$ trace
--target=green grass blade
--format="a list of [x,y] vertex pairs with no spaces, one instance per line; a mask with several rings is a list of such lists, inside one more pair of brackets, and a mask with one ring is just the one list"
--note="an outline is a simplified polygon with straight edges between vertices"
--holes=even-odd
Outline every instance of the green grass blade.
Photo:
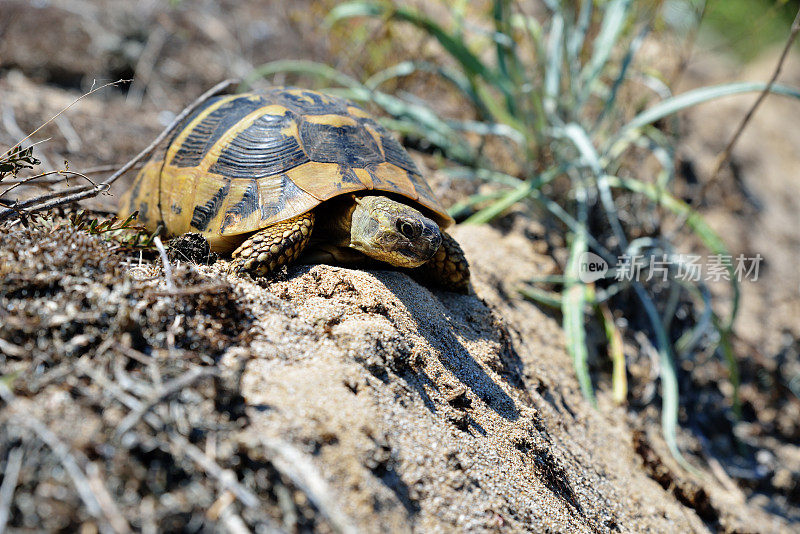
[[559,1],[560,0],[543,0],[543,2],[548,9],[553,12],[559,12],[561,11],[561,7]]
[[289,72],[314,76],[325,80],[334,82],[342,86],[353,88],[362,88],[363,86],[360,82],[348,76],[325,64],[307,60],[279,60],[260,65],[252,70],[243,80],[238,89],[241,92],[245,91],[251,87],[253,82],[257,80],[278,73]]
[[490,112],[483,101],[476,92],[474,87],[467,78],[457,71],[427,62],[421,61],[404,61],[381,71],[373,75],[364,82],[364,86],[371,90],[377,90],[381,85],[394,78],[410,76],[418,72],[425,72],[435,74],[452,84],[463,94],[467,96],[483,117],[492,117]]
[[596,400],[594,394],[588,367],[588,348],[586,344],[585,318],[584,311],[587,300],[587,287],[580,279],[581,259],[588,250],[588,240],[589,234],[587,230],[588,212],[586,188],[581,180],[577,180],[574,187],[578,228],[570,236],[569,256],[564,274],[565,280],[562,296],[562,322],[567,344],[567,350],[572,358],[575,371],[582,393],[592,405],[596,407]]
[[588,367],[588,352],[586,340],[584,308],[586,304],[586,287],[578,278],[580,263],[580,258],[588,249],[585,230],[573,235],[566,273],[567,280],[562,295],[562,305],[563,327],[567,344],[567,349],[572,358],[575,370],[582,393],[592,405],[596,405],[596,400],[594,394]]
[[479,80],[474,83],[474,90],[485,107],[489,112],[489,119],[493,121],[501,122],[506,124],[518,131],[521,135],[525,135],[529,132],[522,123],[514,114],[510,113],[500,100],[491,92],[488,85]]
[[578,123],[570,123],[561,128],[555,128],[554,132],[570,140],[577,149],[586,164],[591,170],[593,174],[598,174],[602,173],[602,165],[599,157],[592,143],[584,129]]
[[581,92],[578,102],[579,108],[585,103],[591,93],[593,85],[603,70],[616,44],[623,29],[631,7],[631,0],[612,0],[607,3],[600,31],[594,41],[594,47],[591,59],[581,73]]
[[331,25],[341,20],[358,17],[378,17],[387,13],[387,5],[375,2],[370,2],[356,1],[354,2],[345,2],[335,7],[331,10],[326,18],[326,24]]
[[523,85],[528,78],[526,67],[519,58],[517,45],[511,24],[510,10],[509,8],[510,0],[494,0],[493,11],[495,30],[493,37],[495,44],[498,66],[497,73],[498,77],[506,85],[506,89],[500,88],[506,97],[506,109],[511,116],[518,117],[521,112],[518,101],[522,95],[520,91]]
[[532,284],[539,283],[552,284],[556,284],[563,285],[566,279],[564,275],[556,275],[549,275],[535,276],[528,279],[528,282]]
[[640,283],[634,283],[634,289],[641,302],[656,337],[656,347],[659,355],[660,365],[660,376],[662,388],[662,429],[667,446],[674,458],[687,470],[693,473],[697,471],[685,460],[678,447],[677,440],[679,402],[679,390],[677,376],[677,372],[668,337],[653,301]]
[[484,224],[489,222],[500,215],[516,203],[528,197],[537,185],[532,181],[530,182],[524,182],[515,189],[509,192],[492,204],[467,218],[463,223],[466,224]]
[[[682,455],[677,445],[678,414],[679,406],[679,390],[675,362],[671,344],[664,324],[650,295],[640,282],[634,281],[632,286],[645,311],[648,320],[655,335],[655,347],[659,356],[662,391],[662,429],[665,441],[671,453],[683,467],[691,472],[695,472]],[[626,251],[627,254],[634,255],[644,248],[658,246],[658,241],[651,238],[640,238],[631,242]],[[610,181],[613,185],[618,179],[612,176]]]
[[[533,48],[533,60],[524,63],[523,69],[535,74],[538,80],[540,73],[545,73],[546,48],[543,38],[543,30],[538,20],[533,17],[527,16],[520,13],[516,13],[511,16],[510,22],[512,31],[519,30],[527,36]],[[544,145],[543,133],[547,126],[546,117],[544,109],[544,88],[542,83],[538,82],[534,83],[530,81],[531,76],[529,73],[523,86],[523,93],[527,91],[527,97],[523,94],[522,97],[528,101],[527,112],[529,116],[527,122],[536,142],[536,146]]]
[[475,194],[455,203],[447,210],[449,215],[455,219],[462,217],[468,213],[474,205],[491,200],[496,200],[504,196],[507,192],[503,191],[494,191],[494,192],[483,194]]
[[507,99],[511,99],[512,95],[507,81],[485,63],[469,49],[463,39],[446,31],[443,27],[430,18],[412,9],[399,5],[394,5],[389,3],[357,1],[343,4],[334,8],[329,14],[326,20],[330,23],[357,16],[383,17],[396,19],[412,24],[436,39],[445,50],[449,54],[458,62],[469,78],[480,77],[501,91]]
[[473,75],[484,76],[488,79],[493,78],[486,65],[474,54],[469,50],[464,42],[451,35],[433,20],[419,13],[405,7],[383,2],[374,2],[356,1],[342,4],[332,9],[326,20],[331,24],[347,18],[362,16],[395,18],[413,24],[435,38],[451,56],[459,62],[466,73]]
[[[581,231],[586,227],[569,213],[555,201],[542,194],[537,190],[533,190],[530,195],[532,199],[540,204],[545,209],[560,221],[573,233]],[[611,265],[617,262],[617,256],[613,254],[591,234],[587,234],[586,238],[593,251],[599,255]]]
[[660,130],[654,127],[647,127],[643,130],[646,135],[639,139],[636,144],[641,147],[647,149],[658,162],[661,168],[655,182],[656,186],[661,189],[666,189],[673,181],[675,177],[675,152],[674,147],[665,134]]
[[595,121],[592,131],[595,131],[609,113],[614,107],[619,90],[622,85],[627,78],[628,70],[633,62],[634,57],[640,48],[649,32],[650,26],[645,26],[636,36],[628,47],[627,51],[620,67],[620,71],[615,79],[603,108]]
[[[607,145],[613,152],[613,147],[632,131],[693,106],[722,97],[750,92],[757,92],[762,91],[767,87],[767,83],[757,82],[735,82],[731,83],[700,88],[666,99],[640,113],[618,131]],[[800,90],[782,85],[772,85],[771,93],[800,99]]]
[[[740,395],[740,374],[739,365],[732,346],[732,338],[733,334],[731,328],[724,325],[717,315],[711,308],[711,296],[708,288],[701,284],[699,288],[687,283],[684,287],[691,293],[704,302],[705,307],[702,317],[698,322],[698,326],[686,334],[691,334],[700,331],[700,325],[705,323],[707,317],[710,317],[712,325],[720,335],[718,346],[727,365],[729,374],[729,379],[733,388],[732,399],[732,408],[737,420],[742,418],[742,407]],[[686,346],[684,350],[689,351],[696,342],[693,338],[685,340],[683,335],[676,345],[677,347]]]
[[[711,303],[711,295],[707,287],[702,283],[697,286],[687,283],[683,283],[680,285],[691,294],[695,296],[698,301],[702,302],[703,308],[700,318],[695,321],[695,325],[684,333],[675,343],[675,349],[679,357],[686,356],[694,350],[704,335],[714,328],[713,321],[713,311]],[[680,258],[674,258],[674,261],[680,263]]]
[[557,11],[553,14],[550,27],[549,38],[547,41],[547,57],[544,84],[544,94],[543,103],[544,111],[550,116],[554,116],[558,108],[557,99],[559,92],[561,81],[561,71],[563,67],[563,45],[564,19],[561,13]]
[[[496,34],[508,36],[507,15],[506,17],[507,4],[507,0],[494,0],[492,11]],[[498,68],[501,75],[507,78],[511,77],[507,60],[509,50],[513,45],[513,41],[507,44],[498,39],[494,39],[498,64]]]
[[520,183],[515,189],[509,192],[503,197],[486,208],[474,214],[465,220],[463,224],[484,224],[494,219],[516,203],[530,196],[533,192],[537,190],[554,179],[564,171],[560,168],[551,168],[540,176],[534,179]]
[[519,290],[520,294],[524,297],[537,303],[558,310],[562,309],[564,298],[559,294],[554,292],[542,290],[531,286],[527,286]]
[[621,225],[608,182],[608,175],[604,172],[602,163],[586,131],[576,123],[569,123],[563,129],[564,135],[571,140],[587,164],[591,169],[594,175],[603,207],[610,224],[619,244],[624,249],[627,245],[627,239]]
[[518,130],[506,124],[488,122],[464,120],[460,121],[452,120],[445,121],[455,130],[470,132],[482,136],[494,136],[506,138],[522,146],[525,142],[525,136]]
[[524,181],[514,176],[504,173],[483,168],[479,168],[475,169],[471,168],[459,167],[461,168],[452,168],[442,169],[444,173],[452,177],[457,178],[477,179],[502,184],[511,187],[516,187],[523,183]]
[[627,384],[626,364],[623,347],[622,335],[617,327],[610,309],[606,303],[599,303],[597,307],[599,311],[599,315],[602,321],[608,345],[608,353],[612,363],[612,399],[617,405],[622,404],[626,401],[628,389]]
[[593,2],[592,0],[582,0],[575,24],[567,39],[566,48],[567,65],[570,72],[569,80],[570,80],[571,93],[575,95],[579,94],[580,81],[580,70],[582,62],[581,54],[589,28],[591,21]]
[[721,334],[720,341],[720,348],[727,365],[729,373],[729,378],[733,387],[733,411],[738,420],[742,418],[742,408],[740,396],[740,387],[741,383],[739,367],[732,345],[732,340],[733,334],[730,326],[724,326],[717,320],[716,325]]
[[[684,218],[687,224],[709,250],[715,254],[728,255],[727,249],[719,236],[708,225],[699,213],[695,211],[687,204],[675,198],[667,192],[659,189],[654,185],[627,178],[610,177],[609,182],[610,187],[623,187],[627,189],[644,195],[654,202]],[[731,344],[732,328],[738,312],[740,296],[740,289],[731,265],[729,269],[730,281],[733,294],[730,312],[725,322],[715,320],[715,326],[720,335],[720,346],[728,366],[729,375],[735,391],[734,400],[734,409],[738,416],[741,412],[739,397],[739,369]]]
[[593,0],[582,0],[580,10],[577,18],[577,22],[570,36],[567,47],[567,56],[569,61],[578,65],[580,61],[580,53],[583,47],[588,30],[590,26]]
[[[655,185],[628,178],[608,177],[608,182],[611,187],[621,187],[637,193],[643,194],[653,202],[658,204],[685,219],[686,223],[690,228],[701,240],[708,249],[715,254],[728,255],[727,248],[722,240],[705,221],[701,215],[684,202],[676,198],[663,189],[658,189]],[[730,276],[734,293],[733,303],[730,317],[728,324],[732,324],[738,310],[739,289],[731,266]]]
[[499,87],[501,85],[495,73],[485,64],[466,46],[465,42],[452,36],[438,24],[431,19],[408,9],[397,7],[393,14],[394,17],[412,24],[423,30],[437,40],[442,46],[462,67],[468,74],[478,76]]

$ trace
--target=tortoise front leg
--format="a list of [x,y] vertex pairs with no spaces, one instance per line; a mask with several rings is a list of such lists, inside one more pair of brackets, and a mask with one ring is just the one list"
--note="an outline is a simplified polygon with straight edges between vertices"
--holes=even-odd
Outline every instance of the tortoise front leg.
[[265,276],[296,260],[309,242],[314,222],[314,215],[312,211],[296,217],[273,225],[256,232],[232,253],[234,269],[244,271],[254,276]]
[[424,282],[429,282],[432,286],[461,293],[468,293],[470,273],[468,263],[460,246],[449,234],[442,232],[442,244],[433,257],[426,263],[419,267],[408,270],[412,276]]

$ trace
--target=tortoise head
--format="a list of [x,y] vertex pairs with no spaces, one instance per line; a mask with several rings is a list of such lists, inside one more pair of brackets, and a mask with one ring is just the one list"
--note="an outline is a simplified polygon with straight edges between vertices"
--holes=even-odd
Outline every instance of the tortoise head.
[[410,206],[382,196],[365,196],[355,198],[356,206],[352,215],[350,228],[351,236],[350,246],[370,257],[390,264],[397,267],[417,267],[430,260],[440,247],[442,238],[438,224]]

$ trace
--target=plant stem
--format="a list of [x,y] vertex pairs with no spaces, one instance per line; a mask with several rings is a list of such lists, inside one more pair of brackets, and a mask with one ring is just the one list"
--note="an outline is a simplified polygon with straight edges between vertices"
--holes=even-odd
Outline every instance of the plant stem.
[[722,167],[729,159],[733,148],[737,142],[743,131],[752,118],[758,108],[772,89],[781,71],[786,58],[800,30],[800,8],[798,11],[792,24],[790,33],[778,62],[770,80],[742,121],[726,147],[718,158],[713,172],[708,182],[713,182],[720,172]]

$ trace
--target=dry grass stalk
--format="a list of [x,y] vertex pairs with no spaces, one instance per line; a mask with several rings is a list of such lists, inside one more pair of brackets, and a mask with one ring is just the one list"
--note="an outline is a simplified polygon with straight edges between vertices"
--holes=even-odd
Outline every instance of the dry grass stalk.
[[744,130],[761,104],[771,91],[782,69],[784,63],[792,46],[800,32],[800,8],[798,11],[792,24],[790,32],[776,67],[769,82],[745,116],[727,145],[717,158],[714,170],[708,182],[713,182],[717,177],[720,172],[722,167],[729,159],[732,151]]
[[[213,96],[240,82],[235,79],[229,79],[216,85],[199,97],[174,118],[172,122],[154,139],[152,143],[105,180],[92,187],[82,186],[71,187],[58,192],[36,197],[24,202],[18,203],[6,209],[0,211],[0,222],[15,216],[22,218],[29,213],[45,210],[93,197],[108,190],[111,184],[134,167],[138,163],[150,155],[165,138],[170,134],[173,129],[204,102]],[[45,125],[43,124],[27,137],[28,138]],[[88,93],[77,100],[79,100],[92,93]],[[55,119],[55,117],[44,123],[46,124]],[[68,107],[58,113],[65,112]]]
[[16,447],[9,452],[2,484],[0,487],[0,532],[4,532],[8,520],[10,516],[9,512],[13,498],[22,464],[24,452],[23,447]]
[[110,529],[104,529],[106,521],[111,522],[106,516],[99,499],[92,487],[86,474],[82,468],[71,447],[37,418],[30,414],[28,410],[21,408],[14,410],[17,401],[16,397],[5,384],[0,383],[0,397],[12,410],[12,417],[19,425],[24,426],[33,431],[37,436],[59,459],[63,468],[70,478],[80,498],[86,507],[86,511],[100,522],[101,529],[105,531]]
[[[43,128],[55,120],[65,112],[81,100],[107,87],[116,85],[130,81],[131,80],[118,80],[114,82],[110,82],[96,88],[92,88],[86,93],[82,95],[61,110],[55,115],[38,127],[32,132],[19,141],[15,146],[19,146],[33,136]],[[7,156],[12,151],[14,147],[12,147],[0,156],[0,158]]]

